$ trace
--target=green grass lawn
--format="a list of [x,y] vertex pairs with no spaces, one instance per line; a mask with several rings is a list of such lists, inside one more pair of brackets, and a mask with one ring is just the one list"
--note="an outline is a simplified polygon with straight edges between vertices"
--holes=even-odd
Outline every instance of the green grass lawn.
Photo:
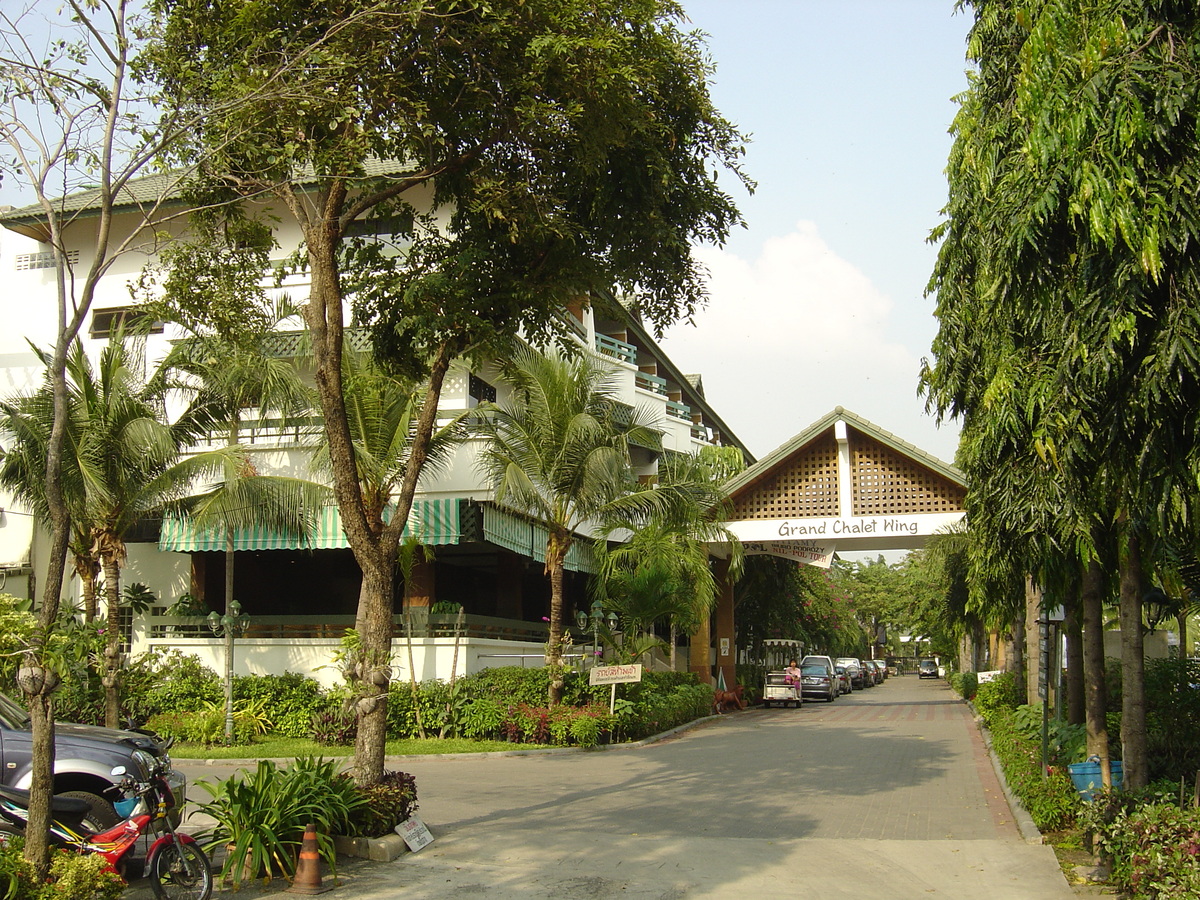
[[[206,747],[200,744],[177,743],[170,749],[171,756],[178,759],[293,758],[307,756],[339,757],[353,755],[353,747],[323,745],[310,740],[266,735],[249,744]],[[387,741],[386,754],[390,756],[438,754],[445,753],[475,753],[519,749],[535,749],[545,745],[527,744],[516,745],[501,741],[482,741],[455,738],[451,739],[410,739]]]

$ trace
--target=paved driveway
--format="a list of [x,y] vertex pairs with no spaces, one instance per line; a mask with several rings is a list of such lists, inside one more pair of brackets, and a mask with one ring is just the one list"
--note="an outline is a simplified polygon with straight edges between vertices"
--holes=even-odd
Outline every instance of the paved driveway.
[[[646,747],[542,755],[404,759],[393,764],[416,775],[421,815],[437,838],[431,846],[391,863],[347,865],[339,892],[363,900],[397,897],[598,898],[855,897],[1047,900],[1073,897],[1049,848],[1022,842],[967,707],[941,682],[906,676],[828,704],[806,703],[802,709],[753,710],[726,716]],[[185,767],[190,778],[223,773],[225,768]]]

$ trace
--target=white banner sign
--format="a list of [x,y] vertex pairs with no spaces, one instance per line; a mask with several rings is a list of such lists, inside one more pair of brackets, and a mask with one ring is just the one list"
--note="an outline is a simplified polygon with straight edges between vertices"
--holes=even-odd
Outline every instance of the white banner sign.
[[836,547],[836,544],[823,544],[813,541],[770,541],[768,542],[748,542],[743,545],[746,555],[773,555],[790,559],[807,564],[826,568],[830,567]]
[[916,540],[936,534],[962,519],[963,512],[950,513],[840,518],[836,517],[788,519],[738,520],[726,523],[730,530],[744,542],[810,542],[821,546],[840,541],[872,542],[900,544],[907,540]]
[[589,675],[589,684],[593,686],[597,685],[640,682],[642,678],[643,665],[638,664],[595,667],[591,669]]

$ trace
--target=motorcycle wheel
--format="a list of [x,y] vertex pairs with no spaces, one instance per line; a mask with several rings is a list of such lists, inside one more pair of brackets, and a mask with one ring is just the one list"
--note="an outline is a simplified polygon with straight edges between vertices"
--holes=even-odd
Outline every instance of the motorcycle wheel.
[[176,840],[172,843],[164,844],[148,861],[148,878],[155,897],[161,900],[207,900],[211,894],[213,885],[212,869],[208,859],[197,843]]

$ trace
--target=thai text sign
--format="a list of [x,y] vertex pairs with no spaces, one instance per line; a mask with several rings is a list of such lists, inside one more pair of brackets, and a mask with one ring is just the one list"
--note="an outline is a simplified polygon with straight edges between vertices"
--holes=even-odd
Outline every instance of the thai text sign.
[[822,544],[815,541],[773,541],[771,542],[745,542],[743,546],[746,555],[773,555],[824,568],[830,567],[836,545],[832,544]]
[[423,821],[415,815],[395,827],[395,832],[401,836],[412,851],[417,851],[433,842],[433,836]]
[[640,682],[642,678],[643,665],[638,664],[596,667],[592,668],[589,675],[589,684],[593,686],[597,685]]

